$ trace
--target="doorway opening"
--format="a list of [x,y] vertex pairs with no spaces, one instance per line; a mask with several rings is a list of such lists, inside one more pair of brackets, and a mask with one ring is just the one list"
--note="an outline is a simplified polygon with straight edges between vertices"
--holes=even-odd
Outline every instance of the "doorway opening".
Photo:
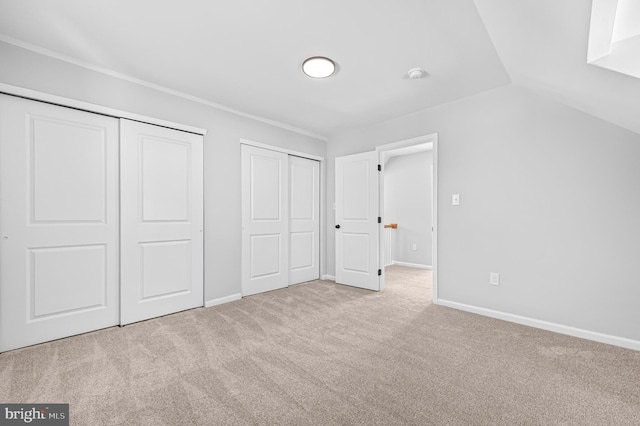
[[[432,134],[383,145],[376,148],[382,169],[379,185],[379,210],[381,214],[383,226],[379,235],[379,243],[380,263],[383,267],[380,288],[385,288],[386,267],[391,266],[396,269],[403,269],[402,274],[412,273],[407,267],[413,268],[419,280],[432,280],[432,300],[435,305],[438,299],[437,284],[437,134]],[[399,268],[392,265],[397,265],[404,268]],[[396,273],[400,272],[390,269]]]

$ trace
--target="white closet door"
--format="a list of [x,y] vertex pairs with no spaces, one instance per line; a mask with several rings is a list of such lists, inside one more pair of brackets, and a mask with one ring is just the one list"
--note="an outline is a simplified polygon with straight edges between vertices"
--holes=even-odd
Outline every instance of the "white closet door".
[[290,225],[289,284],[294,284],[319,279],[319,162],[289,155],[290,207]]
[[286,287],[289,281],[288,260],[288,155],[281,153],[241,144],[242,205],[242,295],[245,296]]
[[121,153],[121,324],[126,324],[204,305],[203,304],[203,136],[142,123],[120,119]]
[[118,319],[118,119],[4,95],[0,96],[0,352],[115,325]]

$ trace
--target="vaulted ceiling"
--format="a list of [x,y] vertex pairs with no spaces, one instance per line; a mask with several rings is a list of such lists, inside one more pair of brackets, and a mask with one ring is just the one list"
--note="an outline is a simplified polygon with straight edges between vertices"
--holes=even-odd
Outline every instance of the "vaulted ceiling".
[[[255,1],[185,0],[181,1],[135,0],[88,1],[84,0],[0,0],[0,40],[73,62],[112,71],[247,113],[290,125],[326,137],[340,130],[373,123],[478,93],[513,82],[537,90],[584,111],[640,133],[640,80],[585,64],[591,4],[588,0],[340,0],[291,0]],[[326,81],[307,78],[300,70],[303,59],[316,55],[329,56],[338,63],[338,72]],[[429,75],[413,81],[405,74],[412,67],[423,67]]]
[[640,134],[640,79],[587,64],[587,55],[591,14],[591,0],[475,0],[476,5],[500,57],[513,82],[542,93],[575,108]]

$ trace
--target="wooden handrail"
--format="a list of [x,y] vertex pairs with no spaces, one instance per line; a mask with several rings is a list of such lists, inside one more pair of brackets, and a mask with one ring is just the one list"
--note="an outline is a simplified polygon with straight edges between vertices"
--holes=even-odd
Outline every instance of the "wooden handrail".
[[394,224],[386,224],[385,223],[384,228],[388,228],[397,229],[397,224],[393,223]]

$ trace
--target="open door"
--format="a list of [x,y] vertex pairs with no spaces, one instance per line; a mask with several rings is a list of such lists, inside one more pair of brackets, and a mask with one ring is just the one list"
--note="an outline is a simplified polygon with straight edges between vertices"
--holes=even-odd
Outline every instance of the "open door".
[[336,179],[335,183],[336,205],[335,237],[336,245],[336,283],[348,285],[376,291],[380,291],[379,232],[380,225],[378,221],[379,199],[378,155],[376,151],[336,158]]

